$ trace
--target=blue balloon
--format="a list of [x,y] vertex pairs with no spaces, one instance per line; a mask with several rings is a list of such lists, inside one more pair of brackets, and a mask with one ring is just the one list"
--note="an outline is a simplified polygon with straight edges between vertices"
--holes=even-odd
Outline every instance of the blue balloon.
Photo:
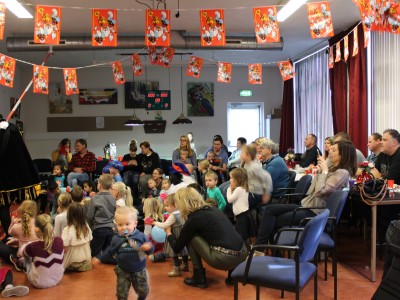
[[166,238],[166,234],[164,230],[164,229],[161,228],[156,226],[153,226],[151,232],[151,236],[154,241],[158,243],[164,243]]

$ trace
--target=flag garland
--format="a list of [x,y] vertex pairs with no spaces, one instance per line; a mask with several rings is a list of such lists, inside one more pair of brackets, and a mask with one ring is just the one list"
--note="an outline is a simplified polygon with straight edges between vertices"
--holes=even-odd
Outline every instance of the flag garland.
[[74,68],[64,68],[63,71],[64,77],[65,89],[66,95],[79,94],[78,84],[77,79],[76,69]]
[[36,6],[35,20],[34,35],[34,42],[44,44],[59,44],[60,40],[61,14],[61,8],[56,6]]
[[329,2],[320,2],[318,3],[311,3],[307,4],[308,12],[308,16],[310,28],[310,34],[313,39],[318,38],[323,38],[333,36],[334,34]]
[[170,10],[146,10],[145,39],[145,46],[159,46],[166,47],[170,46]]
[[227,83],[231,83],[232,71],[232,65],[231,63],[223,62],[219,62],[218,65],[217,82]]
[[249,64],[248,67],[248,80],[249,84],[262,84],[262,64]]
[[285,61],[282,61],[278,62],[278,65],[282,78],[285,81],[294,78],[295,74],[295,72],[294,68],[292,64],[289,60]]
[[92,9],[92,46],[96,47],[101,46],[111,46],[115,47],[118,43],[118,31],[117,10],[113,9]]
[[33,68],[33,93],[49,94],[48,93],[48,92],[49,76],[48,78],[49,72],[48,67],[39,65],[34,65]]
[[202,68],[204,61],[204,59],[197,57],[192,55],[189,60],[189,62],[186,71],[186,76],[188,76],[196,78],[200,78],[200,76]]
[[280,42],[280,36],[279,25],[277,19],[277,12],[275,6],[268,6],[266,7],[259,7],[253,8],[254,23],[256,38],[258,44],[263,44],[271,42]]
[[4,3],[0,2],[0,40],[3,40],[4,36],[5,21],[6,11],[6,7]]
[[224,11],[225,10],[219,9],[213,10],[200,10],[200,26],[201,42],[201,46],[205,47],[210,46],[225,46],[226,39],[225,36]]
[[0,84],[11,88],[13,87],[15,72],[16,61],[14,58],[1,54],[0,55]]

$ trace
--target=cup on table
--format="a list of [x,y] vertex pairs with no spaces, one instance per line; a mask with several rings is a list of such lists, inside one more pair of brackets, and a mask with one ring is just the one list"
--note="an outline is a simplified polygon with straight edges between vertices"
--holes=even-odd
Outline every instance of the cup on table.
[[389,189],[393,189],[394,187],[394,180],[387,180],[387,184]]

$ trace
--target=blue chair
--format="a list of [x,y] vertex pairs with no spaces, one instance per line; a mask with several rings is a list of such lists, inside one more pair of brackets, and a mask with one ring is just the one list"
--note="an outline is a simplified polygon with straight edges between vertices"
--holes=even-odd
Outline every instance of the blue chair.
[[[299,299],[300,292],[314,274],[314,299],[317,299],[317,269],[316,265],[317,261],[315,254],[318,246],[319,241],[325,227],[329,214],[329,210],[327,209],[310,220],[304,228],[286,228],[281,230],[286,231],[302,232],[298,242],[295,246],[269,245],[258,245],[254,246],[250,253],[248,260],[240,264],[232,273],[232,278],[234,282],[234,299],[238,300],[238,284],[240,281],[244,285],[249,284],[256,285],[256,299],[259,300],[260,290],[260,286],[270,288],[281,290],[283,295],[283,291],[295,292],[297,300]],[[254,251],[263,249],[282,250],[289,250],[294,251],[294,259],[273,257],[269,256],[261,256],[253,257]],[[314,264],[310,262],[314,257]]]
[[289,192],[281,196],[279,200],[279,203],[294,203],[298,204],[305,197],[308,190],[311,184],[312,180],[312,176],[310,175],[303,175],[297,183],[294,189],[286,189],[290,191]]

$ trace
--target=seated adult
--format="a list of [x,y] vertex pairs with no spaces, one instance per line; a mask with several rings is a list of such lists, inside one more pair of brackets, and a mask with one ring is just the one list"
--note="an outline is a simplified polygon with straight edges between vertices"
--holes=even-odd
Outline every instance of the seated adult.
[[[325,159],[321,156],[318,157],[318,172],[314,178],[305,198],[301,201],[301,207],[325,207],[328,196],[336,190],[346,187],[350,176],[354,176],[357,169],[355,147],[350,141],[342,141],[334,144],[330,150],[329,157],[331,163],[329,167]],[[293,211],[300,206],[296,204],[272,204],[266,206],[264,212],[259,229],[256,244],[267,244],[272,238],[276,229],[285,226],[291,225]],[[294,225],[299,224],[301,220],[307,217],[314,217],[320,210],[304,209],[297,212],[295,216]]]
[[169,175],[170,173],[169,179],[171,184],[169,189],[168,192],[170,194],[175,193],[179,190],[183,188],[186,188],[188,185],[196,183],[196,181],[191,175],[190,170],[188,170],[185,164],[180,163],[171,164],[173,165],[169,167]]
[[[351,138],[349,134],[345,132],[340,132],[336,134],[335,134],[333,138],[335,142],[347,140],[347,141],[351,141]],[[357,163],[361,163],[361,162],[365,161],[365,157],[362,152],[358,149],[356,149],[356,151]]]
[[287,166],[283,158],[279,156],[279,146],[271,140],[268,140],[262,144],[260,148],[261,149],[261,153],[263,169],[269,172],[271,176],[273,189],[271,196],[273,198],[278,198],[283,195],[287,191],[278,189],[287,188],[289,183],[289,171]]
[[137,146],[136,140],[131,140],[129,147],[129,153],[123,156],[122,163],[124,167],[123,172],[123,180],[126,185],[131,189],[132,196],[134,200],[134,205],[139,205],[141,201],[140,202],[138,191],[139,177],[142,172],[141,165],[138,163]]
[[157,168],[161,168],[161,162],[158,154],[152,150],[148,141],[144,141],[139,144],[141,152],[138,156],[138,163],[142,171],[140,175],[139,181],[139,185],[142,193],[147,190],[148,181],[152,176],[153,171]]
[[228,162],[227,166],[229,170],[240,167],[241,162],[240,158],[241,150],[244,145],[246,145],[247,141],[244,137],[239,137],[237,140],[237,149],[233,151],[229,158],[228,157]]
[[228,155],[227,151],[223,148],[223,141],[221,137],[216,135],[213,139],[213,146],[206,150],[204,157],[207,158],[207,156],[208,152],[213,151],[215,154],[214,161],[219,161],[219,166],[213,165],[209,168],[218,174],[221,173],[225,176],[227,169],[228,159]]
[[67,176],[67,182],[69,187],[75,187],[79,183],[81,186],[84,182],[89,180],[89,176],[88,173],[95,171],[96,167],[96,159],[95,154],[87,150],[87,141],[84,139],[79,139],[75,141],[74,148],[77,153],[74,153],[68,167],[70,172]]
[[54,164],[58,164],[62,166],[65,172],[68,168],[68,164],[71,160],[72,158],[72,154],[70,149],[71,145],[71,141],[67,138],[63,138],[60,142],[56,151],[55,149],[51,154],[52,160]]
[[184,135],[183,134],[180,138],[180,143],[178,147],[173,151],[172,156],[172,163],[180,162],[185,163],[185,162],[180,161],[180,151],[183,150],[187,150],[187,155],[188,163],[190,160],[190,164],[195,168],[197,168],[197,159],[195,151],[191,148],[190,140],[189,140],[188,136]]
[[333,137],[326,137],[324,143],[324,150],[323,157],[326,159],[328,159],[329,155],[329,152],[330,148],[334,143]]
[[370,135],[368,139],[368,148],[371,152],[371,154],[365,159],[368,161],[375,163],[376,160],[379,154],[381,153],[382,149],[382,135],[378,133],[374,133]]
[[317,144],[317,139],[316,135],[312,134],[308,134],[305,139],[304,142],[305,148],[306,146],[306,151],[302,154],[301,159],[300,166],[304,168],[308,168],[311,165],[316,166],[317,164],[317,160],[319,153],[321,153],[319,149],[316,144]]
[[174,237],[171,232],[171,228],[165,229],[168,241],[175,253],[178,253],[186,246],[193,265],[193,276],[190,278],[185,278],[184,283],[190,286],[203,288],[207,287],[206,275],[202,260],[203,260],[210,266],[217,269],[230,271],[246,259],[247,255],[247,249],[240,235],[234,228],[229,220],[218,208],[207,205],[201,195],[193,188],[185,188],[176,192],[175,197],[176,205],[185,221],[178,238]]

